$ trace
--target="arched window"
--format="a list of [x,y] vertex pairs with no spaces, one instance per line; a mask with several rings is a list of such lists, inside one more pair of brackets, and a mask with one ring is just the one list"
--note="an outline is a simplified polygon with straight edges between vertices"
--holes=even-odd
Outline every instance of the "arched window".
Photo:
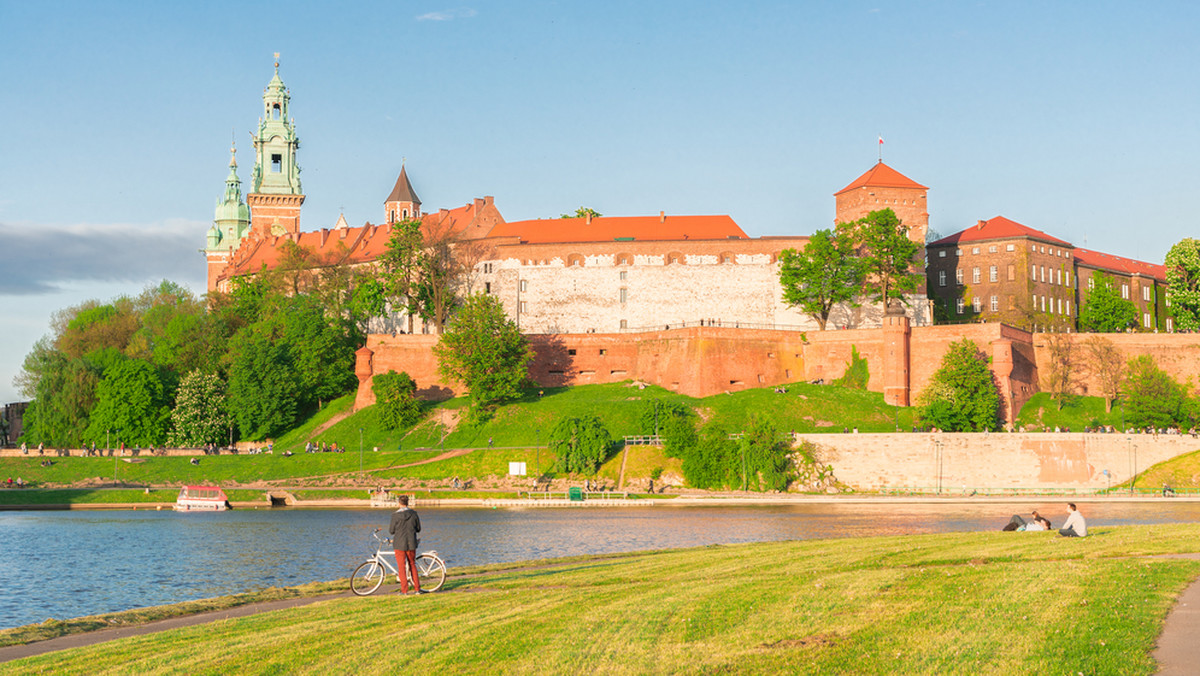
[[279,120],[281,116],[281,108],[279,103],[274,103],[272,106],[272,119]]
[[733,253],[727,251],[719,254],[718,259],[719,264],[734,264],[736,260]]
[[674,251],[667,254],[665,258],[665,264],[669,265],[676,264],[685,264],[685,256],[680,252]]
[[577,266],[582,267],[584,264],[584,260],[582,256],[578,254],[569,254],[566,260],[566,267],[572,267]]

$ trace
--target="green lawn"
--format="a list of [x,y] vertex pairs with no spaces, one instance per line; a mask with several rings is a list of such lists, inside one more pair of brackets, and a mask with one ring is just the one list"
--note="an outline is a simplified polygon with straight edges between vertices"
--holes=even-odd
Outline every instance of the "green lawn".
[[1200,524],[1096,528],[1087,539],[1063,539],[1048,533],[977,533],[748,544],[573,560],[540,568],[504,567],[472,578],[452,573],[443,592],[417,597],[338,598],[307,606],[121,640],[5,664],[10,673],[459,673],[556,673],[1111,674],[1154,674],[1150,651],[1176,595],[1200,573],[1200,561],[1154,556],[1198,549]]
[[1124,413],[1120,402],[1114,404],[1112,411],[1106,414],[1103,398],[1098,397],[1080,396],[1071,398],[1065,402],[1063,408],[1059,410],[1055,401],[1046,392],[1038,392],[1020,410],[1016,424],[1018,430],[1039,430],[1059,428],[1069,428],[1073,432],[1081,432],[1087,427],[1102,425],[1110,425],[1119,430],[1124,428]]

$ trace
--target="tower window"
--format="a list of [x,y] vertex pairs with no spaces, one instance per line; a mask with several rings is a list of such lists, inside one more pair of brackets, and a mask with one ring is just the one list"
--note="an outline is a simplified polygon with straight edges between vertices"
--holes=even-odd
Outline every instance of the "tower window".
[[271,169],[273,173],[280,173],[282,170],[282,154],[272,154],[271,159]]
[[274,103],[272,106],[272,119],[279,120],[281,116],[281,108],[279,103]]

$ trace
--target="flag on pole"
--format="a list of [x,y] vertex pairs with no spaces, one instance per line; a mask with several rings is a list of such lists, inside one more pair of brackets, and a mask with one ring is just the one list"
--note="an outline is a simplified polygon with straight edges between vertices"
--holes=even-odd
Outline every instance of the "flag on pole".
[[884,140],[880,134],[878,141],[879,145],[883,145],[884,144]]

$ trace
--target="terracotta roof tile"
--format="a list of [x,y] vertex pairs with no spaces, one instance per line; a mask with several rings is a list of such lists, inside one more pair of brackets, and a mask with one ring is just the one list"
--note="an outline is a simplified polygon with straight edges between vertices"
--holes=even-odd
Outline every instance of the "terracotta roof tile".
[[1077,262],[1093,267],[1133,275],[1139,275],[1154,278],[1166,283],[1166,269],[1164,265],[1159,265],[1086,249],[1077,248],[1074,252]]
[[979,221],[977,225],[933,242],[927,245],[931,247],[977,241],[1026,237],[1065,247],[1074,247],[1070,243],[1051,236],[1041,231],[1029,227],[1001,216],[997,216],[986,221]]
[[612,217],[582,218],[528,220],[501,224],[492,229],[490,237],[517,237],[523,243],[597,242],[631,238],[637,241],[740,239],[748,239],[746,233],[727,215],[681,216],[659,216]]
[[844,188],[833,194],[837,195],[861,187],[888,187],[911,188],[927,190],[927,186],[917,183],[880,161],[877,164]]

